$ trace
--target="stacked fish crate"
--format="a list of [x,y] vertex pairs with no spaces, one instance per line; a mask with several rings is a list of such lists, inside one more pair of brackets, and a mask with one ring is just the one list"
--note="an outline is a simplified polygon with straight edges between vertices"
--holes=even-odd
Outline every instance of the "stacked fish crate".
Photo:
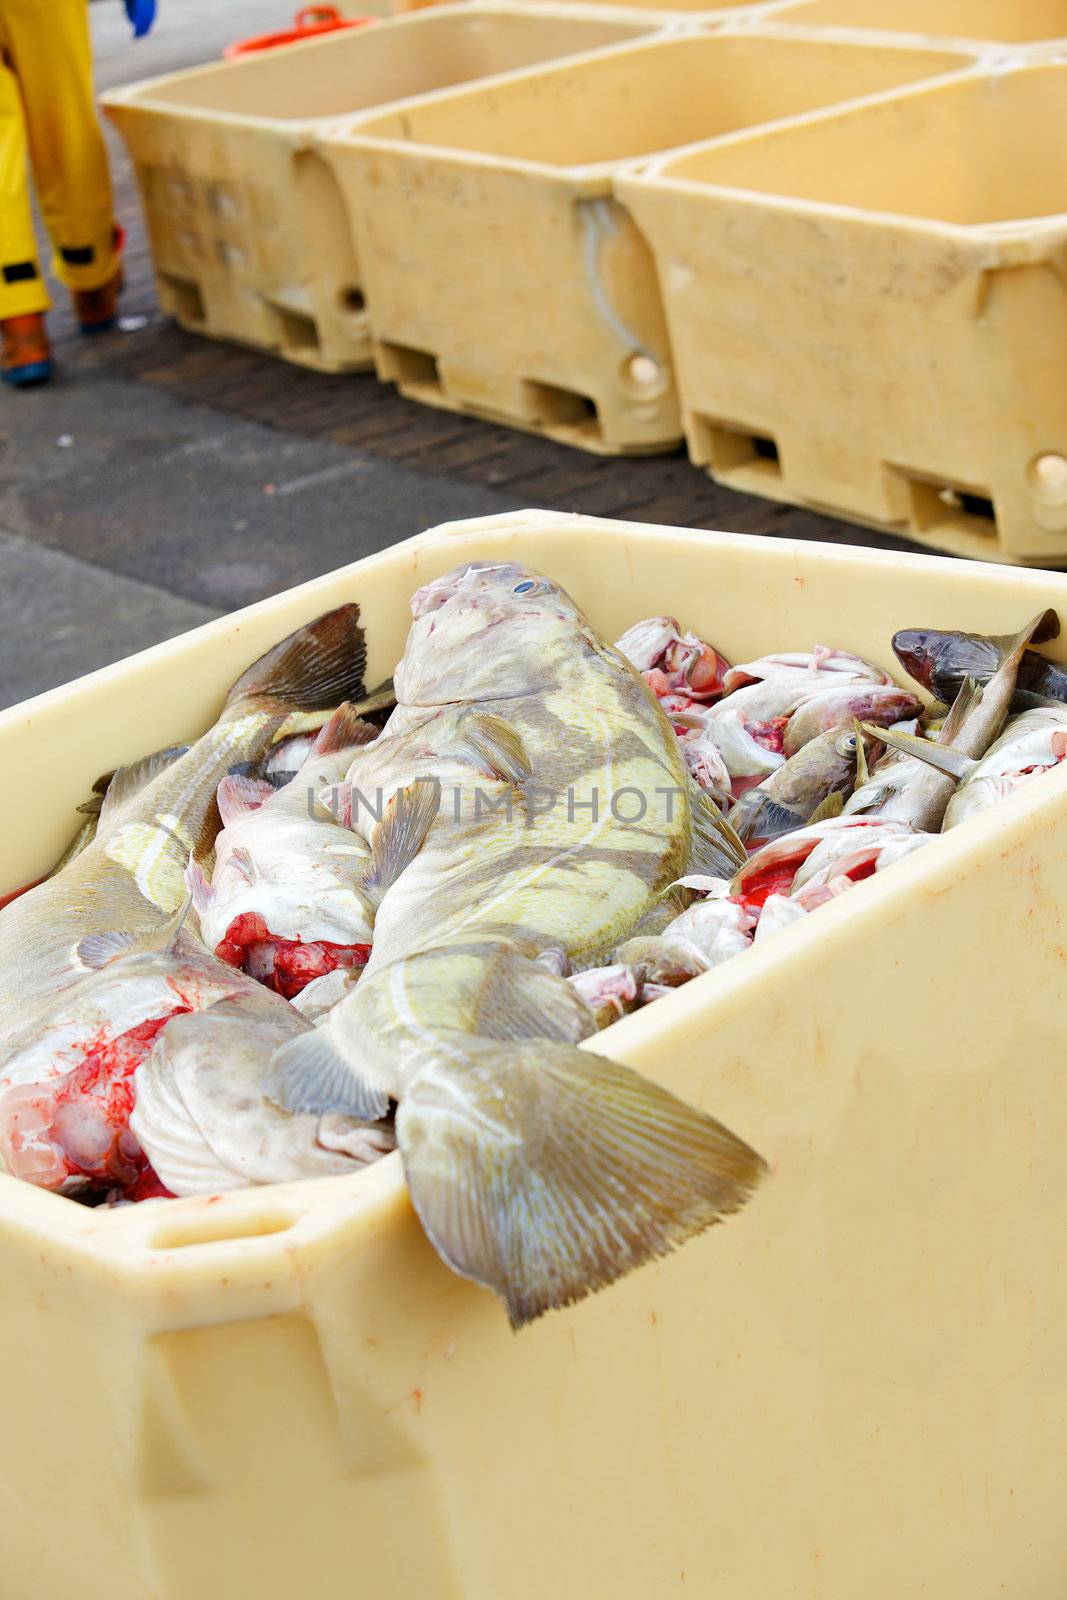
[[189,329],[253,344],[326,371],[374,368],[414,400],[538,432],[600,454],[668,452],[685,439],[692,462],[728,485],[823,510],[954,553],[1020,564],[1067,564],[1067,316],[1067,180],[1057,157],[1067,126],[1067,0],[782,0],[722,7],[472,0],[118,91],[104,102],[128,141],[143,195],[163,305]]

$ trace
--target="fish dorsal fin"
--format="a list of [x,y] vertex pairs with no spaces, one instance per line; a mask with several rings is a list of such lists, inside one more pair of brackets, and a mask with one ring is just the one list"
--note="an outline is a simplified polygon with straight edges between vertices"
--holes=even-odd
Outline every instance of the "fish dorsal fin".
[[378,737],[380,730],[374,725],[364,720],[351,703],[346,702],[338,708],[321,728],[309,753],[308,760],[368,744]]
[[473,712],[463,723],[463,742],[491,777],[519,786],[528,782],[532,773],[532,766],[519,734],[505,719],[487,712]]
[[386,892],[418,854],[438,812],[440,801],[440,785],[432,778],[421,778],[396,792],[385,814],[374,830],[367,885],[380,896]]
[[808,826],[836,818],[842,814],[845,802],[845,796],[839,791],[835,791],[825,797],[808,819]]
[[718,878],[731,878],[739,867],[748,859],[746,848],[732,826],[694,779],[688,789],[691,823],[691,847],[686,869],[687,874],[709,875]]
[[114,958],[129,951],[135,940],[131,933],[117,930],[86,935],[75,947],[75,957],[85,967],[92,970],[97,970],[105,966]]
[[865,724],[864,730],[879,737],[888,747],[910,756],[914,756],[941,773],[958,781],[969,775],[977,765],[976,761],[951,747],[910,733],[896,732],[893,728],[877,729]]
[[276,793],[272,785],[264,781],[230,774],[220,781],[217,793],[217,802],[224,827],[228,827],[242,817],[257,809]]
[[937,741],[938,745],[953,746],[963,726],[970,714],[981,701],[982,688],[973,677],[966,677],[939,730]]
[[[99,806],[100,826],[107,828],[125,804],[188,752],[189,746],[179,745],[164,749],[117,769],[110,777]],[[88,802],[78,810],[87,810],[93,802]]]

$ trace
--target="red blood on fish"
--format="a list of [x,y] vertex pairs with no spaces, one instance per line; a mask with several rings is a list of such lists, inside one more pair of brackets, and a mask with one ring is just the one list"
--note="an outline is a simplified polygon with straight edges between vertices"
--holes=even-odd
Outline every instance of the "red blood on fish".
[[129,1191],[146,1181],[147,1159],[128,1124],[134,1103],[134,1073],[149,1053],[160,1032],[173,1017],[193,1009],[187,1005],[179,1005],[160,1017],[152,1018],[110,1039],[102,1032],[85,1046],[82,1062],[61,1080],[40,1086],[42,1099],[50,1100],[50,1120],[43,1135],[60,1153],[70,1176],[84,1176]]
[[876,857],[872,856],[869,860],[849,870],[845,875],[853,882],[859,882],[873,875],[876,870]]
[[305,942],[299,939],[287,939],[271,934],[264,918],[258,914],[244,913],[233,920],[215,951],[216,956],[234,966],[242,967],[269,988],[288,999],[294,998],[313,980],[340,968],[353,969],[365,966],[372,952],[369,944],[344,945],[327,941]]
[[165,1186],[147,1160],[136,1182],[126,1190],[126,1198],[134,1202],[155,1198],[177,1198]]
[[750,722],[746,724],[746,731],[755,742],[772,753],[784,754],[784,735],[789,719],[786,715],[763,722]]
[[770,865],[746,881],[739,902],[748,910],[760,910],[770,895],[778,893],[787,894],[803,860],[791,859]]

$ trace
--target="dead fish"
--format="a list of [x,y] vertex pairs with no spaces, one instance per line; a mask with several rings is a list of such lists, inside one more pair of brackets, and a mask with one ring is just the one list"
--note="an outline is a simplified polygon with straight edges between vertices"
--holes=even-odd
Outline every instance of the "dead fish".
[[358,607],[350,603],[317,619],[274,647],[237,680],[214,727],[174,761],[157,756],[116,774],[107,790],[95,841],[57,875],[0,910],[0,1047],[22,1023],[21,1012],[76,982],[89,970],[79,951],[99,936],[132,938],[158,930],[186,901],[184,874],[189,857],[208,857],[218,831],[217,786],[236,761],[260,759],[272,745],[294,709],[324,708],[361,695],[365,649]]
[[263,1075],[274,1049],[308,1031],[308,1025],[295,1011],[256,985],[206,1009],[175,1017],[160,1034],[145,1061],[136,1069],[130,1128],[165,1188],[174,1195],[208,1194],[251,1185],[295,1181],[356,1171],[388,1154],[396,1144],[388,1122],[367,1123],[332,1112],[321,1116],[286,1114],[263,1095]]
[[[633,930],[693,857],[693,795],[672,730],[637,670],[601,640],[567,595],[548,579],[519,566],[487,562],[466,566],[421,588],[412,601],[414,621],[395,681],[401,713],[355,761],[348,777],[365,794],[380,788],[394,796],[379,816],[353,816],[372,848],[371,879],[381,894],[370,963],[355,990],[313,1031],[277,1052],[269,1091],[287,1111],[375,1119],[397,1100],[396,1132],[411,1198],[429,1239],[454,1271],[501,1294],[514,1327],[577,1300],[690,1238],[743,1204],[765,1171],[760,1157],[722,1125],[629,1069],[575,1046],[596,1028],[590,1009],[560,971],[562,964],[593,965]],[[467,785],[454,805],[442,786],[464,772]],[[610,800],[624,793],[643,802],[629,811]]]
[[186,872],[205,943],[221,959],[241,967],[291,1000],[310,982],[342,966],[363,967],[370,955],[374,906],[366,886],[370,848],[323,805],[318,792],[339,787],[358,749],[377,738],[379,731],[346,703],[323,726],[296,778],[277,792],[268,783],[227,777],[219,784],[218,801],[224,828],[215,843],[215,867],[210,881],[194,861]]
[[974,759],[949,746],[918,741],[913,761],[933,768],[956,781],[956,787],[948,803],[942,824],[943,832],[976,815],[1019,788],[1039,773],[1053,769],[1067,756],[1067,706],[1051,705],[1033,709],[1010,719],[1003,732],[980,759]]
[[758,786],[747,790],[727,816],[741,839],[750,846],[794,830],[835,811],[826,807],[832,796],[842,802],[855,783],[859,756],[875,746],[874,739],[852,730],[835,729],[815,737]]
[[1015,691],[1017,670],[1032,637],[1051,637],[1050,629],[1059,630],[1055,613],[1045,612],[1032,619],[1017,637],[983,690],[971,679],[966,680],[941,728],[936,745],[911,735],[869,729],[888,746],[909,755],[927,758],[927,770],[889,800],[878,815],[907,823],[918,831],[938,832],[956,786],[956,779],[930,765],[930,752],[944,746],[974,760],[983,755],[1003,729]]
[[851,727],[854,721],[884,726],[914,717],[922,710],[921,703],[914,695],[894,685],[870,685],[856,683],[817,692],[806,697],[790,717],[784,732],[782,750],[788,760],[821,734]]
[[727,695],[755,682],[796,682],[805,678],[819,680],[812,687],[823,687],[834,683],[836,674],[841,681],[857,682],[861,681],[889,685],[893,681],[880,667],[852,653],[817,645],[809,651],[775,653],[731,667],[725,674],[724,685]]
[[757,917],[739,901],[723,898],[698,901],[670,922],[659,936],[634,938],[624,942],[617,951],[617,958],[637,974],[643,996],[648,987],[673,988],[722,964],[750,946]]
[[729,663],[714,647],[690,632],[681,633],[675,618],[664,616],[645,620],[634,625],[616,643],[615,648],[642,673],[658,698],[679,697],[688,702],[709,702],[720,697]]
[[615,963],[608,966],[592,968],[569,976],[568,981],[592,1012],[596,1029],[600,1031],[634,1009],[639,1001],[639,986],[633,968],[621,963]]
[[[262,779],[276,788],[282,788],[293,779],[310,756],[325,719],[319,717],[317,726],[311,726],[279,742],[261,766]],[[391,678],[351,706],[351,712],[365,723],[373,725],[375,732],[395,705],[395,694]],[[253,770],[245,776],[257,776]]]
[[[893,638],[893,648],[899,661],[911,677],[948,706],[953,702],[969,677],[981,686],[989,681],[1016,647],[1014,636],[987,636],[925,628],[914,628],[898,631]],[[1019,711],[1032,707],[1039,698],[1067,702],[1067,668],[1029,649],[1020,658],[1012,710]],[[1060,629],[1057,614],[1049,609],[1033,633],[1031,643],[1041,645],[1058,637]]]

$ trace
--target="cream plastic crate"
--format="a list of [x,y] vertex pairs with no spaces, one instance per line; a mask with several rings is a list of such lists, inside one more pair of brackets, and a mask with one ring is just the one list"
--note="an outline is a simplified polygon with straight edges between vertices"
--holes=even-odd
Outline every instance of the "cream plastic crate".
[[808,26],[858,28],[1011,45],[1030,46],[1052,40],[1067,40],[1067,0],[797,0],[778,9],[776,20]]
[[[943,1600],[1059,1600],[1067,1554],[1061,1479],[1067,1443],[1067,1095],[1064,1091],[1067,772],[1063,767],[797,926],[612,1028],[591,1042],[720,1116],[768,1157],[773,1173],[739,1217],[589,1301],[512,1336],[496,1299],[448,1273],[419,1231],[395,1155],[360,1176],[98,1213],[0,1177],[0,1538],[3,1600],[55,1600],[83,1592],[89,1574],[121,1574],[120,1591],[165,1600],[276,1600],[355,1593],[379,1600],[661,1600],[897,1600],[924,1592]],[[890,632],[916,622],[1004,633],[1047,604],[1067,618],[1067,577],[869,551],[528,513],[444,527],[1,714],[0,889],[45,870],[70,831],[72,810],[100,769],[201,729],[249,658],[326,607],[357,597],[367,621],[371,680],[390,672],[403,645],[411,590],[466,559],[502,556],[535,563],[567,585],[610,639],[640,615],[671,610],[737,659],[825,640],[891,665]]]
[[727,485],[834,512],[955,553],[1010,562],[1067,564],[1067,172],[1059,155],[1067,136],[1067,65],[1050,62],[970,75],[813,118],[794,127],[663,157],[620,179],[619,190],[655,253],[677,360],[691,457]]
[[970,59],[953,53],[776,35],[770,31],[698,34],[632,43],[494,84],[427,98],[350,126],[336,125],[320,141],[347,200],[365,280],[378,372],[412,398],[531,429],[596,452],[648,452],[673,448],[682,434],[671,356],[651,254],[625,208],[612,195],[612,177],[625,159],[939,74]]
[[126,140],[140,185],[162,306],[187,329],[268,349],[300,364],[331,371],[362,369],[371,364],[361,275],[340,195],[329,169],[311,147],[316,134],[329,119],[628,39],[655,27],[657,22],[543,6],[536,12],[505,5],[475,4],[394,20],[147,81],[106,94],[101,103]]

